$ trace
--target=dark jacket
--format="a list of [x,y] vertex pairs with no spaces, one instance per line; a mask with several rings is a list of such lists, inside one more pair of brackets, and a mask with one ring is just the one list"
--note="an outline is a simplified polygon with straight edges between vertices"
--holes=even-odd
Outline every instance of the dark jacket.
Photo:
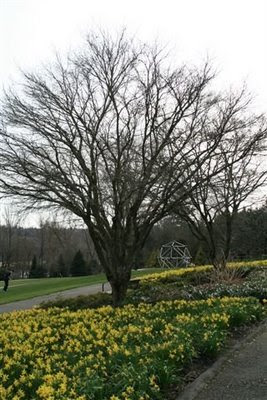
[[10,271],[6,271],[4,274],[3,280],[6,281],[8,281],[9,280],[11,276],[11,272]]

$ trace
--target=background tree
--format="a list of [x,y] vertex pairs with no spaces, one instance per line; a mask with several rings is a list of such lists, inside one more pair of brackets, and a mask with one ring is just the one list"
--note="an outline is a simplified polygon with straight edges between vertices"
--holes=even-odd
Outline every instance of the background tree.
[[[267,175],[267,169],[263,168],[259,157],[261,152],[265,150],[264,142],[265,136],[254,138],[252,133],[246,130],[251,125],[251,120],[242,120],[237,123],[234,136],[222,141],[218,147],[218,155],[200,167],[197,173],[188,184],[194,186],[196,179],[200,181],[197,189],[192,192],[183,206],[178,208],[177,212],[189,225],[192,231],[204,244],[208,251],[209,258],[215,267],[223,267],[230,254],[233,234],[234,223],[242,205],[257,189],[265,184]],[[202,179],[207,174],[212,178],[205,180]]]
[[32,260],[31,267],[29,275],[29,278],[42,278],[47,277],[48,273],[46,269],[43,266],[43,265],[38,262],[38,259],[35,254]]
[[69,269],[66,264],[65,262],[62,254],[60,254],[59,257],[50,264],[49,273],[49,277],[63,277],[69,276]]
[[244,209],[237,214],[236,219],[236,223],[234,224],[233,231],[232,252],[236,259],[250,259],[254,258],[267,259],[267,203],[266,201],[261,207],[255,208]]
[[74,256],[73,261],[72,261],[70,270],[71,276],[82,276],[87,275],[87,268],[86,263],[83,256],[82,252],[79,249],[76,254]]
[[192,257],[194,258],[198,248],[199,242],[192,233],[188,226],[188,224],[180,218],[173,215],[165,218],[153,227],[150,234],[140,255],[139,267],[155,267],[158,263],[158,258],[160,251],[162,245],[172,241],[177,241],[182,243],[187,246]]
[[20,249],[18,241],[18,232],[20,221],[21,223],[22,216],[17,213],[12,207],[5,207],[3,214],[3,223],[0,227],[0,246],[2,266],[6,268],[10,269],[12,263],[12,268],[16,269],[16,265],[13,264],[19,256],[19,251]]
[[[190,186],[186,184],[208,160],[212,159],[221,140],[234,134],[237,121],[244,119],[242,99],[228,100],[211,93],[210,86],[213,76],[207,64],[201,69],[184,67],[171,68],[161,50],[145,45],[136,44],[123,33],[114,39],[105,34],[89,34],[84,51],[63,61],[58,58],[52,66],[48,67],[41,73],[24,73],[24,81],[18,94],[12,90],[6,93],[1,113],[3,127],[0,138],[1,191],[3,195],[17,197],[34,206],[49,206],[63,208],[77,215],[87,226],[99,260],[111,285],[114,304],[120,304],[125,295],[136,256],[142,248],[153,226],[173,211],[204,180],[209,178],[206,174]],[[250,122],[249,129],[255,136],[263,134],[258,121],[245,115]]]
[[68,268],[65,262],[62,254],[60,254],[58,260],[58,262],[57,263],[59,276],[68,276],[69,270],[68,272]]
[[41,217],[40,216],[39,223],[39,228],[38,232],[39,234],[39,238],[38,242],[39,244],[38,265],[38,269],[48,271],[47,268],[45,257],[45,249],[47,237],[48,236],[47,233],[46,224],[43,218]]
[[96,259],[92,258],[88,263],[87,271],[88,275],[91,275],[99,273],[102,271],[101,267],[99,263]]
[[203,249],[202,245],[200,243],[195,254],[194,259],[194,264],[197,265],[205,265],[207,263],[208,259],[207,255]]
[[38,269],[37,263],[37,259],[36,255],[34,255],[31,263],[31,268],[29,274],[29,278],[36,278],[37,276],[37,267]]
[[[41,226],[39,223],[39,228],[24,228],[19,225],[20,217],[17,209],[10,209],[3,215],[2,224],[0,224],[0,266],[6,267],[9,259],[9,266],[14,271],[13,275],[18,278],[23,277],[27,277],[31,268],[32,260],[35,254],[38,254],[38,260],[40,260],[40,254],[42,254],[42,262],[50,276],[57,276],[61,274],[68,277],[70,265],[75,253],[80,249],[85,256],[86,263],[92,262],[92,273],[101,272],[101,266],[96,258],[92,258],[91,254],[95,255],[91,242],[88,238],[87,230],[75,228],[71,225],[65,225],[64,227],[54,220],[43,220]],[[9,219],[6,218],[6,214],[10,215]],[[62,255],[64,253],[64,261]]]

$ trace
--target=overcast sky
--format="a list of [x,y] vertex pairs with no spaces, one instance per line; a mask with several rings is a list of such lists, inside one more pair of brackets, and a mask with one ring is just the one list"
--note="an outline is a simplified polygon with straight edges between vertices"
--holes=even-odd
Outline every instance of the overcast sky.
[[196,64],[209,55],[219,73],[220,84],[225,87],[236,86],[247,80],[249,89],[255,94],[259,110],[267,111],[267,22],[267,0],[261,0],[160,0],[35,0],[0,0],[0,86],[7,85],[11,76],[16,79],[19,66],[23,69],[36,68],[42,62],[51,59],[54,51],[64,52],[81,44],[86,31],[99,26],[108,29],[117,30],[125,26],[132,33],[142,40],[149,41],[156,38],[164,43],[168,43],[182,61],[190,61]]
[[112,0],[0,0],[0,89],[4,86],[8,86],[11,78],[17,80],[19,75],[18,69],[37,69],[40,64],[50,60],[56,50],[62,53],[81,45],[87,31],[98,27],[118,31],[125,26],[129,32],[144,41],[158,40],[169,45],[176,54],[176,58],[198,64],[209,56],[219,74],[219,86],[227,88],[231,86],[238,87],[245,79],[250,90],[255,96],[256,110],[267,112],[267,9],[267,0],[188,0]]

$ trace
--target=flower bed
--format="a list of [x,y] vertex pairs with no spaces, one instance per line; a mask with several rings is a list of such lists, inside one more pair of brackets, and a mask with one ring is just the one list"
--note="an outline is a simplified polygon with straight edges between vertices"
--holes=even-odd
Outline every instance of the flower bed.
[[175,269],[169,269],[164,271],[146,275],[145,276],[140,278],[139,280],[142,285],[153,283],[169,283],[174,282],[183,277],[183,278],[190,275],[202,274],[210,271],[214,268],[210,265],[204,265],[206,266],[192,267],[183,268]]
[[183,369],[195,357],[214,357],[222,346],[229,330],[237,325],[251,323],[264,317],[264,309],[255,299],[225,298],[190,302],[182,301],[159,302],[154,306],[142,303],[135,307],[131,305],[116,309],[109,306],[93,310],[82,310],[74,313],[66,309],[31,310],[0,315],[0,399],[11,400],[27,399],[64,400],[106,399],[113,400],[127,400],[162,399],[162,390],[177,380]]
[[[187,267],[188,268],[171,269],[151,274],[145,276],[140,278],[140,283],[143,285],[160,282],[161,283],[169,283],[174,282],[182,278],[185,278],[190,276],[205,275],[210,272],[214,271],[214,267],[210,265],[203,265],[205,266]],[[234,262],[228,263],[227,266],[230,270],[234,269],[248,271],[246,270],[262,267],[267,267],[267,260],[260,260],[258,261]]]
[[[206,283],[198,283],[196,278],[194,283],[192,277],[190,278],[190,282],[186,279],[169,283],[163,283],[159,280],[154,283],[149,283],[149,280],[144,284],[139,286],[136,290],[129,291],[127,298],[128,303],[138,303],[142,301],[144,302],[153,303],[164,300],[195,300],[206,299],[216,297],[223,297],[227,296],[234,297],[254,297],[262,301],[267,298],[267,269],[264,267],[262,268],[253,269],[249,275],[244,278],[231,281],[209,281],[208,278]],[[204,281],[203,277],[201,277],[200,281]]]

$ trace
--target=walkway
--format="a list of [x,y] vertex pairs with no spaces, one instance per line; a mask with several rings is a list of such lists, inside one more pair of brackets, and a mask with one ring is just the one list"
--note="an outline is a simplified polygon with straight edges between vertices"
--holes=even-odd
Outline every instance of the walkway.
[[267,400],[267,321],[265,323],[254,329],[252,333],[245,338],[224,356],[216,362],[213,366],[187,387],[183,394],[177,400]]
[[[40,304],[45,301],[49,301],[59,297],[62,298],[66,298],[75,297],[81,295],[85,295],[94,294],[102,291],[102,284],[93,284],[95,285],[86,286],[77,288],[42,296],[35,297],[31,299],[24,300],[0,305],[0,313],[9,312],[17,310],[22,310],[29,309]],[[105,291],[110,290],[110,287],[108,283],[105,283],[104,287]]]

